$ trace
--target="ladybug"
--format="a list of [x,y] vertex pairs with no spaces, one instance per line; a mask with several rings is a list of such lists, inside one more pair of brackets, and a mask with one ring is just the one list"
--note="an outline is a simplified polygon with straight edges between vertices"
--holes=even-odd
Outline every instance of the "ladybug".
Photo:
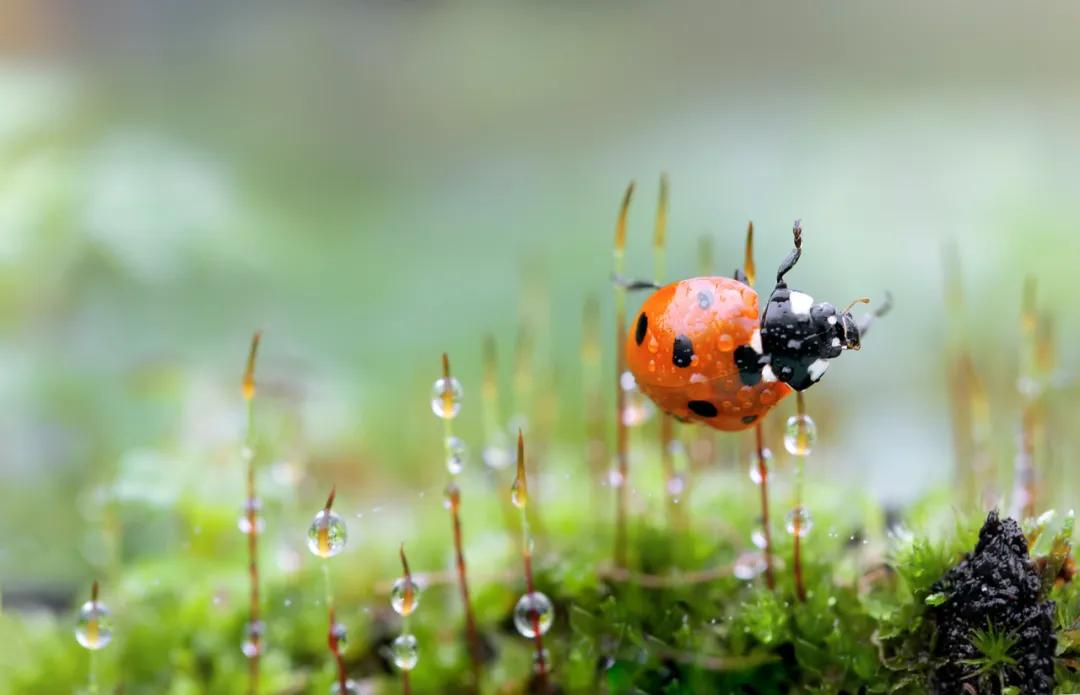
[[[827,302],[815,302],[811,295],[789,288],[784,277],[801,258],[802,230],[798,220],[793,228],[794,248],[778,268],[776,285],[759,316],[759,297],[740,270],[733,277],[696,277],[660,287],[645,301],[628,334],[626,346],[627,364],[642,391],[664,411],[683,421],[697,421],[723,431],[739,431],[750,427],[793,390],[804,391],[820,380],[832,360],[846,350],[856,350],[872,319],[884,313],[888,305],[856,322],[849,309],[839,311]],[[646,285],[633,283],[632,289]]]

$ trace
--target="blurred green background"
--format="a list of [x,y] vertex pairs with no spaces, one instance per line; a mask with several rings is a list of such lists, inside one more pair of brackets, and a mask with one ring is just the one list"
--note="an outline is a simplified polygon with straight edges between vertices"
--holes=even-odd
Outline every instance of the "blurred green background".
[[[447,350],[467,390],[461,427],[478,459],[480,352],[485,334],[497,340],[508,416],[511,357],[522,325],[532,329],[533,374],[555,399],[552,447],[565,452],[543,485],[553,499],[566,475],[584,471],[579,347],[583,298],[593,293],[604,306],[605,365],[611,362],[610,246],[617,204],[628,180],[639,182],[631,219],[629,268],[647,277],[656,181],[663,170],[672,180],[669,269],[672,279],[696,274],[699,238],[713,238],[717,271],[728,275],[739,261],[746,220],[754,220],[763,279],[789,249],[791,220],[803,219],[807,249],[792,282],[835,305],[891,289],[896,309],[868,338],[861,353],[842,358],[808,400],[823,427],[810,478],[864,489],[890,503],[908,502],[952,480],[953,457],[944,379],[950,330],[964,331],[990,391],[996,466],[1008,468],[1015,447],[1018,317],[1023,276],[1037,276],[1039,303],[1053,318],[1061,357],[1062,423],[1075,422],[1076,265],[1080,258],[1080,57],[1076,50],[1077,5],[1007,3],[310,3],[220,8],[216,3],[14,1],[0,37],[0,493],[0,583],[9,602],[82,588],[103,563],[102,499],[126,504],[123,557],[165,556],[185,549],[185,535],[153,525],[185,498],[237,510],[244,493],[237,447],[244,423],[238,384],[251,331],[265,330],[259,373],[277,458],[266,462],[264,488],[295,488],[294,508],[315,511],[334,479],[360,539],[387,534],[371,512],[392,507],[401,536],[419,533],[407,519],[441,512],[440,425],[429,414],[428,389]],[[946,308],[944,250],[952,247],[961,259],[964,306],[956,313]],[[1075,456],[1078,435],[1062,426],[1052,455],[1065,462]],[[737,445],[723,445],[717,465],[728,465]],[[397,535],[383,543],[390,568]]]

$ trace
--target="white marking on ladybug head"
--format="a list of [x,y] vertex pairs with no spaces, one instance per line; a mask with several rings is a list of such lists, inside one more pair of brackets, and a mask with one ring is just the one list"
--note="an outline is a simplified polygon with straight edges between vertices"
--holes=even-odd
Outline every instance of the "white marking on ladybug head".
[[755,329],[751,337],[749,345],[756,353],[761,354],[763,351],[761,339],[760,329]]
[[770,365],[767,365],[763,367],[761,374],[764,382],[773,382],[777,381],[776,377]]
[[841,343],[840,339],[838,338],[833,338],[832,342],[832,346],[835,347],[840,347]]
[[798,315],[809,315],[812,306],[814,302],[813,298],[809,295],[798,291],[791,291],[789,299],[792,312]]
[[829,366],[829,362],[819,358],[809,365],[808,369],[808,373],[812,381],[818,381],[825,372]]
[[838,322],[836,316],[829,316],[827,319],[827,323],[830,325],[834,325]]

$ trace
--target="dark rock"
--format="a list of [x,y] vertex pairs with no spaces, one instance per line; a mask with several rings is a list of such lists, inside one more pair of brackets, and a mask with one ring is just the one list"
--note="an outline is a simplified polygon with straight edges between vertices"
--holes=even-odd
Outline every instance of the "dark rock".
[[1017,663],[1004,669],[1004,685],[1017,686],[1024,695],[1051,695],[1054,684],[1054,657],[1056,641],[1053,625],[1054,602],[1042,601],[1040,579],[1029,557],[1026,540],[1018,524],[1012,519],[1000,520],[996,511],[991,511],[981,531],[975,550],[942,577],[930,590],[948,595],[946,602],[927,611],[937,631],[933,654],[940,663],[932,675],[930,686],[932,691],[943,695],[968,692],[1000,693],[998,678],[975,678],[976,667],[964,662],[981,656],[971,641],[973,630],[986,630],[990,624],[995,630],[1017,637],[1009,654]]

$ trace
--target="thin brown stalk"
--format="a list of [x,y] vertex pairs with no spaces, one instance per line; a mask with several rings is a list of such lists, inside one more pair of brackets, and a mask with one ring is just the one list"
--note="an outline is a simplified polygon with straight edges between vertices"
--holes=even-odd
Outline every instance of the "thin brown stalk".
[[[404,594],[402,598],[403,633],[407,633],[409,617],[414,609],[415,605],[416,597],[413,590],[413,578],[408,563],[404,548],[404,543],[402,542],[399,548],[399,553],[403,571],[404,580]],[[402,685],[402,691],[404,695],[408,695],[411,691],[410,676],[410,669],[401,669]]]
[[[483,347],[482,415],[485,439],[488,446],[504,447],[507,443],[501,427],[502,417],[499,398],[498,367],[495,338],[489,334],[485,338]],[[514,511],[509,501],[503,500],[500,506],[505,526],[512,542],[514,534]],[[497,489],[501,484],[499,471],[491,467],[487,467],[486,479],[492,487]],[[504,451],[500,455],[509,456],[509,451]]]
[[[771,529],[769,515],[768,492],[768,471],[765,454],[763,427],[760,421],[755,425],[755,449],[760,480],[759,487],[762,527],[765,544],[763,551],[766,564],[765,575],[766,583],[769,589],[775,589],[775,579],[773,566]],[[753,287],[756,277],[756,272],[753,251],[753,222],[749,221],[747,228],[743,267],[743,272],[749,285]]]
[[[463,546],[460,516],[461,496],[460,489],[452,478],[446,489],[446,493],[451,513],[458,580],[464,608],[466,633],[475,685],[479,686],[482,663],[482,649],[471,604]],[[444,352],[442,356],[443,376],[446,386],[444,397],[446,401],[445,409],[451,411],[451,371],[448,355]],[[444,418],[445,433],[445,441],[449,442],[452,432],[451,418]]]
[[[532,553],[527,518],[528,492],[527,477],[525,467],[524,442],[522,434],[519,430],[517,445],[517,463],[516,474],[512,489],[512,500],[521,512],[522,538],[522,555],[527,594],[531,596],[535,593],[535,588],[532,570]],[[540,616],[534,612],[532,622],[536,652],[538,675],[542,691],[546,691],[548,684],[548,667],[545,659],[542,635],[540,628]]]
[[[615,282],[615,333],[616,445],[618,468],[618,485],[616,491],[616,520],[614,558],[617,566],[625,566],[627,562],[627,516],[629,472],[628,431],[623,419],[626,403],[626,397],[621,382],[626,362],[625,347],[626,325],[626,291],[620,282]],[[623,199],[617,221],[614,245],[614,273],[620,279],[623,273],[628,210],[634,187],[632,182],[628,187]]]
[[1036,285],[1034,277],[1030,276],[1025,281],[1020,319],[1021,329],[1020,372],[1022,408],[1021,417],[1021,448],[1016,460],[1015,471],[1014,504],[1022,519],[1034,516],[1037,505],[1037,485],[1034,459],[1037,423],[1038,391],[1039,378],[1037,360],[1038,345],[1037,330]]
[[[793,521],[793,568],[796,597],[800,601],[805,601],[806,597],[801,556],[801,514],[795,513]],[[795,479],[795,510],[799,510],[803,503],[803,486],[804,462],[805,456],[797,456]],[[797,413],[801,418],[806,415],[805,402],[802,391],[797,391]]]
[[[669,526],[673,528],[681,526],[678,498],[671,490],[672,482],[676,476],[671,448],[674,438],[675,420],[667,413],[661,413],[659,419],[658,439],[668,521]],[[668,180],[666,175],[661,175],[658,203],[654,229],[653,248],[653,257],[654,265],[653,282],[657,285],[661,285],[665,282],[666,268],[666,236],[668,205]],[[685,490],[678,494],[685,495]]]
[[[241,386],[241,392],[247,406],[247,425],[245,438],[246,478],[246,499],[245,512],[247,527],[247,541],[249,585],[249,626],[257,625],[261,615],[260,584],[258,561],[258,507],[255,477],[255,464],[254,397],[256,392],[255,371],[256,360],[261,338],[261,331],[256,331],[252,338]],[[254,695],[259,691],[260,662],[262,647],[261,630],[249,629],[247,637],[252,643],[252,654],[249,660],[249,694]]]
[[768,490],[768,481],[769,473],[764,452],[763,429],[760,421],[755,427],[755,438],[758,472],[760,479],[760,500],[762,527],[765,545],[763,552],[766,564],[765,573],[766,583],[769,589],[775,589],[775,580],[773,564],[771,531],[769,513]]
[[337,626],[334,606],[332,602],[328,602],[328,646],[334,658],[337,670],[338,683],[340,694],[344,695],[348,693],[347,685],[348,681],[347,672],[343,654],[341,649],[340,636],[336,628]]
[[465,560],[463,552],[462,533],[460,518],[460,509],[461,501],[460,490],[453,480],[449,485],[446,492],[450,505],[452,519],[457,577],[465,615],[466,636],[469,644],[469,652],[475,681],[478,685],[482,664],[482,651],[471,603]]

